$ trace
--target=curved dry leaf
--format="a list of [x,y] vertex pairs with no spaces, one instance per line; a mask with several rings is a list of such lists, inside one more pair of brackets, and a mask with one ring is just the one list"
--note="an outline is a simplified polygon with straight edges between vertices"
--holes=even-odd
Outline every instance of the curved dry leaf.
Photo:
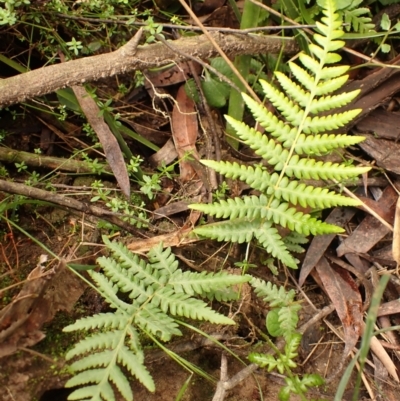
[[108,126],[105,122],[103,117],[99,115],[100,110],[93,98],[87,93],[84,87],[80,86],[73,86],[72,88],[83,112],[84,112],[89,123],[97,135],[102,146],[109,164],[122,191],[126,198],[130,199],[130,182],[124,159],[118,143],[115,137]]
[[174,142],[180,161],[180,177],[183,182],[187,182],[194,178],[196,172],[189,161],[182,160],[188,153],[198,161],[199,157],[195,146],[198,134],[198,127],[197,112],[194,101],[190,99],[187,95],[183,85],[182,85],[177,92],[176,99],[173,109],[171,123]]
[[331,267],[326,258],[322,257],[316,265],[316,270],[323,284],[325,290],[335,307],[335,309],[342,323],[344,334],[345,347],[344,352],[345,358],[356,344],[362,332],[363,322],[362,299],[358,288],[354,280],[348,272],[344,269]]

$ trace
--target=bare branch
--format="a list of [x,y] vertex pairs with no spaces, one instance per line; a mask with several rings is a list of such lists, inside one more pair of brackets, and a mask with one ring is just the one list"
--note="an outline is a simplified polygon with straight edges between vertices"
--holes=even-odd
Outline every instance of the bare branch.
[[[172,42],[179,52],[174,52],[162,43],[140,46],[136,49],[137,39],[136,35],[130,41],[119,49],[111,53],[88,57],[41,68],[6,79],[0,80],[0,108],[21,102],[29,98],[50,93],[62,88],[68,87],[135,70],[144,70],[150,68],[159,67],[173,62],[177,63],[190,59],[182,54],[206,59],[219,55],[212,45],[204,35],[182,38]],[[212,36],[226,54],[232,56],[247,54],[278,53],[284,45],[284,53],[292,54],[298,51],[297,45],[290,39],[285,40],[281,37],[254,35],[238,35],[215,33],[211,33]]]

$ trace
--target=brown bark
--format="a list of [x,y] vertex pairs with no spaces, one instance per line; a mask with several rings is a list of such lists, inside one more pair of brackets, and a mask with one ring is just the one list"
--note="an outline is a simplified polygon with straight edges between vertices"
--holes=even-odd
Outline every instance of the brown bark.
[[[50,93],[62,88],[81,84],[88,81],[95,81],[99,79],[135,70],[144,70],[150,68],[159,67],[173,62],[177,63],[187,60],[182,54],[199,57],[205,59],[219,55],[205,36],[206,35],[182,38],[172,42],[179,53],[174,52],[162,43],[141,46],[137,47],[135,37],[119,49],[111,53],[88,57],[41,68],[6,79],[0,80],[0,108],[21,102],[29,98]],[[232,56],[245,54],[278,53],[284,45],[284,53],[296,53],[298,49],[294,41],[270,36],[221,34],[222,33],[210,33],[227,55]]]

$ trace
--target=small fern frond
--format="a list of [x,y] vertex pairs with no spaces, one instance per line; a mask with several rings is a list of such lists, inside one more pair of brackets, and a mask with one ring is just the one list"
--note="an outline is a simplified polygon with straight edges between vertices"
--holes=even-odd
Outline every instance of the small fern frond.
[[[132,276],[128,270],[119,265],[117,261],[110,258],[100,257],[97,261],[107,275],[111,276],[111,280],[117,283],[117,285],[121,291],[126,292],[130,292],[130,298],[135,299],[140,303],[144,302],[151,296],[152,292],[151,287],[144,288],[143,284],[144,280],[140,281],[137,277]],[[95,275],[90,274],[93,279]]]
[[201,163],[213,169],[217,172],[223,175],[228,178],[237,179],[245,182],[253,188],[258,190],[263,191],[271,185],[271,175],[264,169],[258,166],[255,167],[243,165],[240,165],[236,162],[231,163],[222,161],[218,162],[211,160],[202,160]]
[[[98,386],[94,385],[96,386],[87,386],[74,391],[68,397],[69,400],[81,400],[88,401],[86,400],[95,401],[103,401],[103,400],[98,392]],[[65,386],[65,387],[69,387],[68,382]],[[74,386],[69,386],[72,387]]]
[[[306,91],[299,85],[293,81],[284,74],[278,71],[274,74],[281,86],[290,97],[292,99],[302,107],[305,108],[309,101],[310,93]],[[265,80],[264,85],[268,84]],[[290,65],[294,63],[289,63]]]
[[[66,359],[68,360],[78,355],[87,353],[94,350],[107,348],[111,349],[116,347],[119,342],[121,338],[121,330],[113,330],[115,331],[106,332],[102,333],[102,332],[94,334],[79,341],[66,355]],[[65,331],[69,331],[69,325],[63,330]]]
[[[287,342],[284,349],[285,351],[285,355],[287,358],[292,360],[297,357],[298,353],[298,349],[301,341],[301,337],[303,337],[298,333],[293,333],[288,339],[287,337]],[[292,366],[296,368],[296,365]]]
[[264,217],[267,211],[265,207],[268,203],[268,198],[263,195],[259,197],[255,196],[245,196],[241,198],[238,197],[233,199],[224,200],[211,204],[197,204],[191,205],[191,207],[218,218],[240,219],[246,216],[248,219]]
[[100,313],[94,316],[81,318],[73,324],[67,326],[64,330],[65,332],[69,332],[77,330],[83,330],[100,329],[104,328],[109,329],[120,329],[124,327],[127,323],[126,316],[121,314],[113,313],[108,313]]
[[179,327],[175,320],[162,311],[156,306],[149,304],[147,304],[145,308],[138,310],[134,317],[135,324],[139,326],[143,330],[149,332],[157,336],[163,341],[170,341],[173,336],[181,336],[182,334],[178,327]]
[[314,235],[332,233],[339,233],[344,232],[342,228],[322,222],[292,207],[287,203],[283,202],[281,203],[278,199],[274,199],[266,209],[266,218],[273,221],[276,224],[278,224],[285,228],[288,227],[290,230],[295,231],[301,234],[309,235],[310,233]]
[[117,362],[127,369],[131,375],[137,378],[149,391],[154,392],[155,388],[154,382],[150,374],[143,364],[144,360],[143,354],[139,355],[133,354],[129,348],[125,346],[122,346],[117,356]]
[[348,104],[356,98],[360,92],[360,90],[355,90],[351,92],[346,92],[338,95],[324,96],[318,98],[313,100],[310,107],[310,113],[315,114],[321,112],[330,110],[336,108],[342,107]]
[[231,325],[236,324],[232,320],[215,312],[202,301],[197,299],[191,298],[189,295],[181,293],[176,293],[171,289],[164,289],[164,291],[160,291],[156,296],[159,298],[161,310],[165,313],[169,312],[172,316],[181,316],[193,319],[194,320],[205,320],[213,323]]
[[131,253],[127,253],[123,244],[115,241],[111,242],[106,236],[102,239],[111,252],[113,257],[112,259],[118,263],[115,265],[120,267],[120,270],[125,269],[132,270],[130,271],[135,272],[142,271],[145,267],[145,262],[141,259],[135,254]]
[[[320,80],[326,80],[342,76],[349,70],[350,66],[325,66],[321,69],[320,76]],[[308,70],[313,71],[317,71],[320,67],[319,61],[305,53],[300,53],[299,58],[301,62]],[[299,67],[295,63],[291,62],[289,65],[295,68]]]
[[338,77],[327,81],[323,81],[318,84],[315,88],[315,92],[316,96],[323,96],[328,95],[337,90],[338,90],[347,82],[348,78],[347,76],[342,76],[344,77]]
[[181,293],[183,292],[191,296],[196,295],[194,294],[201,295],[208,294],[213,292],[222,290],[228,287],[243,283],[243,278],[225,272],[209,273],[206,272],[196,273],[188,271],[184,272],[180,271],[174,274],[169,283],[174,290],[175,293]]
[[[322,209],[337,206],[355,206],[359,205],[359,202],[350,198],[345,197],[327,189],[304,184],[294,180],[290,180],[286,177],[279,182],[279,184],[269,188],[269,191],[274,194],[275,198],[282,199],[295,205],[299,204],[303,207],[311,206],[313,208],[318,208]],[[279,179],[278,174],[274,174],[273,178]]]
[[[311,90],[315,88],[314,78],[311,74],[307,72],[307,70],[294,63],[290,64],[290,69],[293,75],[310,94]],[[263,90],[266,83],[262,84]],[[318,62],[318,66],[319,68],[319,64]]]
[[264,248],[269,253],[274,257],[278,259],[287,266],[294,269],[297,269],[297,262],[290,253],[287,248],[282,238],[279,234],[277,229],[272,226],[270,222],[266,222],[261,225],[259,229],[254,231],[254,236],[258,241]]
[[100,383],[103,378],[104,374],[104,369],[91,369],[84,372],[81,372],[77,374],[71,379],[68,382],[68,386],[71,387],[81,386],[90,383]]
[[302,245],[308,243],[308,239],[307,238],[304,234],[300,234],[295,232],[290,232],[288,235],[283,238],[283,240],[285,244],[288,251],[300,254],[305,252],[305,248],[300,245]]
[[305,119],[303,127],[303,132],[306,134],[317,134],[323,132],[327,130],[331,131],[342,127],[355,118],[362,110],[360,109],[354,109],[342,113],[338,113],[331,115],[318,117],[320,116],[312,117],[314,118],[309,117]]
[[[239,243],[250,242],[253,238],[254,232],[258,229],[259,223],[249,220],[245,218],[232,220],[223,221],[206,225],[196,228],[196,233],[202,236],[206,237],[220,241],[230,241]],[[197,204],[192,206],[197,209]]]
[[295,296],[296,295],[294,290],[286,291],[283,287],[279,287],[276,285],[257,278],[252,278],[250,282],[251,285],[254,289],[257,296],[263,299],[264,302],[269,303],[271,307],[284,307],[294,302]]
[[348,25],[347,29],[350,30],[351,26],[357,33],[374,32],[375,30],[375,25],[370,17],[363,15],[371,13],[369,9],[365,7],[361,7],[357,9],[346,9],[344,12],[344,21]]
[[96,284],[97,288],[99,288],[104,297],[106,297],[108,302],[112,308],[117,309],[121,309],[125,310],[130,308],[129,304],[126,303],[118,298],[117,293],[119,289],[117,285],[116,285],[104,275],[94,271],[90,271],[90,276]]
[[292,304],[294,305],[280,307],[278,313],[278,321],[280,325],[280,329],[281,329],[283,333],[292,333],[296,330],[299,319],[298,313],[301,309],[301,304]]
[[[271,139],[243,123],[235,120],[229,116],[225,116],[227,120],[236,131],[241,140],[256,152],[259,156],[268,161],[269,164],[276,165],[276,169],[281,169],[289,155],[288,150],[282,148],[280,144]],[[284,124],[280,121],[281,128],[285,131]],[[246,96],[243,96],[245,100],[246,103]]]
[[148,258],[151,263],[153,268],[160,270],[162,270],[164,274],[167,273],[170,278],[178,268],[179,264],[172,252],[171,248],[167,248],[163,249],[162,243],[161,243],[151,249],[148,254]]
[[114,364],[110,366],[109,372],[109,376],[110,380],[116,387],[125,400],[133,399],[133,395],[130,384],[127,378],[123,373],[119,367],[119,366]]
[[285,172],[288,177],[295,177],[299,179],[334,180],[342,181],[365,173],[369,171],[370,167],[358,167],[348,166],[336,163],[317,161],[313,159],[300,159],[296,154],[290,161]]
[[77,361],[71,364],[70,367],[73,371],[80,371],[95,367],[103,367],[108,365],[112,360],[114,356],[114,352],[110,350],[104,350],[106,351],[99,352],[92,354],[88,355]]
[[[290,100],[283,92],[281,92],[272,85],[266,81],[260,79],[260,83],[263,89],[263,91],[272,104],[278,109],[288,122],[295,126],[298,126],[303,118],[304,114],[304,110],[295,103]],[[307,97],[306,93],[302,89],[304,97]]]
[[[295,150],[298,155],[306,154],[312,156],[319,156],[327,153],[335,149],[342,148],[354,145],[364,140],[366,138],[359,136],[351,136],[343,134],[333,135],[335,134],[318,134],[314,136],[311,135],[307,136],[302,133],[299,137],[295,147]],[[284,143],[284,147],[290,147],[293,143],[292,141],[288,141]]]

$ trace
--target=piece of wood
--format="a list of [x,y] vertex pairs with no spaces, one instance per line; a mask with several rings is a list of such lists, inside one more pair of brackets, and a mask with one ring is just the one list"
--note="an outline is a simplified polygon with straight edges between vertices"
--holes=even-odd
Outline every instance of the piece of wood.
[[[217,56],[218,52],[213,47],[205,35],[181,38],[173,42],[174,46],[179,52],[174,52],[162,43],[141,46],[137,47],[136,36],[123,46],[114,52],[84,58],[41,68],[9,78],[0,80],[0,108],[21,102],[29,98],[50,93],[62,88],[68,87],[136,70],[144,70],[162,66],[172,63],[178,63],[188,60],[183,54],[199,57],[205,59]],[[239,35],[211,33],[212,36],[224,52],[229,56],[252,54],[279,53],[283,46],[284,54],[295,54],[299,49],[293,40],[272,36],[256,35]]]

